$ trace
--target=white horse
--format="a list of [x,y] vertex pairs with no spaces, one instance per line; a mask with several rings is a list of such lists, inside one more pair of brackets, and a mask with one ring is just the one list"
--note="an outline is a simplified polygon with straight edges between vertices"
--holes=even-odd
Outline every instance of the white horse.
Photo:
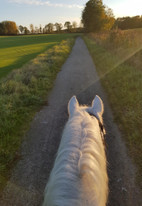
[[73,96],[69,102],[68,107],[69,119],[64,129],[60,145],[58,150],[56,159],[47,185],[45,191],[44,201],[43,206],[105,206],[107,201],[108,191],[108,185],[107,166],[105,152],[105,147],[103,143],[103,137],[104,133],[102,116],[103,112],[103,103],[100,97],[96,96],[92,103],[91,107],[84,106],[80,106],[75,96]]

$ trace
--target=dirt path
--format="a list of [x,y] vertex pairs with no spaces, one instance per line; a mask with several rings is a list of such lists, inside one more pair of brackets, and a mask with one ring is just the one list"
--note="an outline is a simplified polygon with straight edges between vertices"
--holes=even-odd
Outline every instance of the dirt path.
[[81,104],[89,104],[96,94],[100,95],[104,102],[105,106],[105,112],[104,117],[107,133],[108,167],[110,183],[110,187],[109,206],[141,206],[142,202],[138,189],[135,185],[134,181],[135,177],[135,170],[127,154],[125,146],[121,138],[121,136],[116,125],[114,124],[111,110],[110,110],[107,99],[100,84],[94,65],[86,46],[81,38],[77,38],[76,42],[73,48],[72,52],[59,73],[55,82],[55,85],[48,99],[48,106],[46,106],[38,113],[36,115],[31,125],[31,128],[26,137],[26,139],[22,146],[22,158],[17,165],[14,171],[11,179],[6,188],[3,196],[3,200],[0,201],[0,206],[41,206],[43,199],[43,194],[46,183],[53,164],[58,146],[60,141],[61,135],[64,125],[68,118],[67,111],[67,104],[72,95],[76,94]]

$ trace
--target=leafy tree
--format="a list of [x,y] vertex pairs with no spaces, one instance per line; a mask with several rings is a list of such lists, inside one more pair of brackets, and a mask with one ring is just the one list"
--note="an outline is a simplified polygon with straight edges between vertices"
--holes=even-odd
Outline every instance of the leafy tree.
[[67,28],[68,31],[70,31],[72,27],[71,23],[68,21],[66,23],[65,21],[64,27]]
[[3,35],[4,33],[4,25],[1,21],[0,26],[0,34]]
[[36,25],[35,28],[35,33],[39,33],[39,29]]
[[24,34],[26,34],[26,35],[30,33],[30,32],[27,27],[24,27]]
[[107,7],[105,7],[105,13],[104,26],[103,30],[110,30],[113,26],[115,22],[115,19],[113,14],[112,9],[111,9]]
[[126,17],[118,18],[116,19],[114,27],[121,29],[129,29],[138,28],[142,28],[142,16],[135,16],[131,17],[127,16]]
[[97,32],[101,30],[107,30],[111,29],[113,25],[115,20],[113,14],[112,10],[107,7],[103,5],[102,0],[89,0],[86,4],[86,5],[82,13],[82,21],[84,25],[85,30],[88,32]]
[[56,31],[58,31],[59,23],[55,23],[54,27],[55,26],[56,27]]
[[60,23],[59,22],[58,29],[60,31],[61,31],[63,27],[64,26]]
[[18,27],[21,33],[24,31],[24,27],[21,25]]
[[77,23],[78,22],[74,21],[72,23],[72,28],[76,29],[77,27]]
[[34,32],[34,25],[32,24],[30,24],[30,30],[33,35]]
[[18,32],[18,30],[15,22],[11,21],[4,21],[0,23],[0,34],[7,35],[16,35]]
[[40,23],[39,32],[42,33],[42,27]]
[[62,28],[63,27],[61,23],[55,23],[54,27],[55,26],[56,27],[56,31],[60,32]]
[[54,28],[54,25],[51,23],[50,23],[46,25],[45,28],[49,33],[52,33]]
[[43,29],[43,34],[47,33],[47,30],[45,26]]

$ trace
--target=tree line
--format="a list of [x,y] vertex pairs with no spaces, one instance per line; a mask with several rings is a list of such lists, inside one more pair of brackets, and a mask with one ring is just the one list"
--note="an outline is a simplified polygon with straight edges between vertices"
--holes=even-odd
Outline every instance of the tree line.
[[141,28],[142,28],[142,16],[137,16],[129,17],[129,16],[127,17],[117,18],[115,22],[114,27],[117,28],[124,30],[128,29]]
[[14,35],[18,33],[18,29],[16,23],[12,21],[2,21],[4,22],[0,22],[0,34],[3,35]]
[[9,35],[26,34],[39,34],[43,33],[44,34],[51,33],[72,32],[80,32],[82,30],[82,26],[80,23],[79,27],[76,21],[73,21],[72,23],[69,21],[67,21],[63,24],[65,25],[56,22],[55,24],[51,23],[46,24],[43,28],[41,24],[39,27],[35,26],[32,24],[30,24],[29,29],[25,26],[19,25],[21,26],[17,26],[15,22],[11,21],[2,21],[4,22],[0,22],[0,35]]
[[95,32],[113,29],[117,29],[116,28],[124,30],[128,29],[141,28],[142,28],[142,16],[138,16],[128,17],[130,16],[115,19],[112,10],[103,4],[102,0],[89,0],[86,4],[84,9],[82,13],[82,21],[86,32]]
[[[6,35],[19,34],[17,33],[23,34],[27,34],[48,33],[75,32],[84,32],[82,31],[89,32],[96,32],[108,30],[115,28],[124,29],[142,28],[142,16],[127,17],[119,18],[115,19],[114,16],[113,11],[109,8],[103,4],[102,0],[89,0],[86,4],[84,9],[82,13],[82,16],[81,25],[78,27],[76,22],[75,21],[71,23],[70,21],[66,21],[64,24],[58,23],[52,24],[54,23],[49,23],[42,28],[41,24],[39,27],[35,26],[35,28],[33,24],[30,24],[30,30],[26,27],[21,25],[17,27],[15,22],[9,21],[4,21],[0,23],[0,34],[2,35]],[[62,28],[64,27],[65,29]]]

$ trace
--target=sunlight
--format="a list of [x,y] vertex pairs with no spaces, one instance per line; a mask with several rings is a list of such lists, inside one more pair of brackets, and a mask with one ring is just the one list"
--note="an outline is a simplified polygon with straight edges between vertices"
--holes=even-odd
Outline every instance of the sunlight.
[[112,8],[113,11],[116,17],[132,16],[141,15],[142,15],[142,1],[140,0],[134,0],[136,1],[128,0],[121,0],[117,1],[109,0],[104,0],[103,2],[111,8]]
[[[117,145],[117,135],[114,130],[113,120],[126,141],[126,146],[138,168],[138,173],[142,174],[142,129],[141,125],[142,119],[141,111],[142,103],[142,0],[64,0],[0,0],[0,81],[0,205],[41,205],[45,185],[55,158],[61,135],[61,131],[67,119],[67,112],[74,117],[80,119],[79,125],[74,118],[74,124],[69,124],[66,137],[73,137],[74,151],[79,151],[76,169],[85,172],[90,171],[91,176],[94,162],[84,160],[87,151],[82,142],[91,142],[92,136],[96,137],[96,144],[101,133],[101,143],[104,148],[103,140],[104,130],[102,116],[104,109],[107,135],[113,138],[110,149],[110,155],[114,157],[114,164],[117,164],[114,154],[120,154],[113,144]],[[131,179],[118,170],[119,175],[115,175],[117,167],[112,165],[112,179],[122,175],[122,180],[126,179],[128,183],[126,195],[122,195],[124,185],[117,187],[117,181],[113,184],[110,180],[110,187],[114,194],[110,199],[110,205],[114,205],[113,198],[120,206],[125,203],[119,204],[119,200],[125,199],[133,205],[139,205],[134,201],[137,199],[133,191],[137,187],[133,186],[128,192]],[[106,205],[106,198],[104,204],[88,203],[92,198],[99,196],[100,202],[103,198],[99,189],[103,191],[103,180],[100,176],[100,187],[93,185],[92,193],[87,193],[93,179],[88,176],[83,182],[85,190],[84,194],[89,197],[89,201],[84,199],[85,204],[79,201],[70,205]],[[65,108],[65,105],[72,95],[77,95],[82,105],[81,107],[73,101],[72,107]],[[84,106],[92,101],[95,95],[100,95],[104,103],[104,107],[97,99],[95,107]],[[96,128],[93,135],[89,129],[89,123],[85,120],[93,120],[91,128]],[[78,180],[71,181],[73,194],[77,195],[74,185]],[[63,163],[72,158],[68,158],[56,169],[68,168]],[[94,172],[97,185],[100,172],[99,165],[98,174]],[[94,156],[91,149],[93,144],[89,146],[90,159]],[[56,171],[53,180],[56,194]],[[119,169],[125,171],[125,166],[118,164]],[[131,202],[131,193],[135,196],[135,200]],[[62,151],[66,151],[67,144],[65,144]],[[139,181],[142,189],[142,175]],[[61,174],[63,182],[66,176]],[[67,198],[63,191],[62,198]],[[77,176],[80,182],[81,173]],[[67,186],[61,182],[61,187]],[[72,194],[69,188],[68,195]],[[126,158],[121,158],[123,163]],[[1,204],[1,199],[6,204]],[[93,169],[97,172],[97,167]],[[53,187],[51,183],[51,192]],[[86,115],[86,111],[90,113]],[[92,119],[96,119],[97,123]],[[80,184],[76,187],[80,188]]]
[[105,76],[120,65],[124,63],[130,58],[135,55],[135,54],[141,50],[142,50],[142,46],[140,44],[139,48],[135,48],[131,53],[127,53],[129,54],[125,56],[117,62],[116,61],[116,65],[115,63],[114,65],[110,70],[106,72],[102,75],[101,74],[100,79],[104,78]]
[[76,94],[78,95],[82,95],[80,94],[86,91],[90,88],[95,84],[101,80],[101,79],[105,78],[105,76],[111,72],[119,66],[124,63],[130,58],[135,55],[135,54],[141,50],[142,50],[142,45],[138,45],[140,46],[136,48],[133,48],[133,50],[125,56],[123,58],[119,58],[119,60],[108,70],[102,74],[98,76],[99,75],[95,76],[94,80],[95,78],[95,82],[91,77],[90,84],[86,87],[85,87],[80,91]]

